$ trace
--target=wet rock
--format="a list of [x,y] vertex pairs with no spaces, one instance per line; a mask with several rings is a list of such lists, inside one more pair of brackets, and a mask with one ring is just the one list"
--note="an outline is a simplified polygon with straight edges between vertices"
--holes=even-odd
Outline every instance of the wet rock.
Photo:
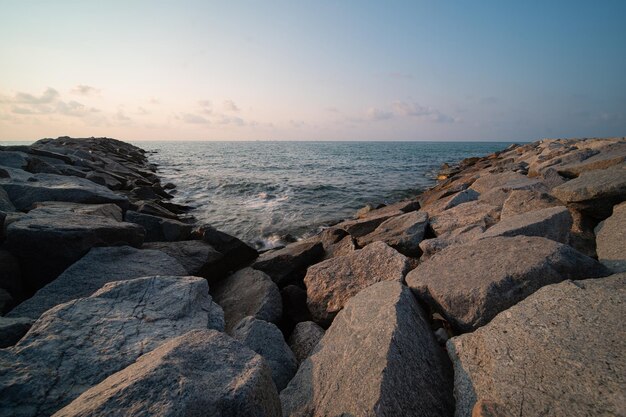
[[36,202],[51,201],[64,201],[77,203],[92,204],[113,203],[126,210],[128,203],[126,197],[116,194],[107,188],[78,177],[49,174],[35,174],[30,178],[34,181],[21,181],[13,179],[9,180],[5,179],[0,180],[0,184],[4,188],[17,210],[29,210]]
[[271,380],[271,372],[261,357],[228,336],[213,330],[194,330],[167,342],[151,352],[144,354],[133,364],[109,377],[83,394],[67,406],[55,414],[56,417],[83,416],[120,416],[125,415],[170,417],[203,415],[216,416],[232,416],[277,417],[281,415],[278,394]]
[[375,242],[350,255],[327,260],[309,267],[304,282],[307,288],[307,305],[315,320],[324,325],[328,325],[349,299],[363,289],[381,281],[388,281],[403,282],[406,274],[411,268],[407,258],[382,242]]
[[140,226],[129,223],[119,222],[100,216],[75,214],[70,216],[66,215],[47,214],[35,211],[8,225],[6,232],[6,246],[19,260],[26,286],[32,291],[38,289],[55,278],[69,266],[87,253],[92,247],[105,246],[128,245],[138,247],[143,243],[143,230]]
[[395,249],[406,256],[417,257],[421,254],[419,247],[419,243],[423,240],[428,222],[428,217],[427,213],[414,211],[409,213],[390,218],[382,223],[371,233],[357,239],[358,244],[362,247],[377,241],[383,242]]
[[294,354],[299,364],[303,361],[308,358],[313,350],[324,335],[325,330],[312,321],[305,321],[297,324],[294,329],[289,338],[289,346]]
[[139,213],[132,211],[127,211],[125,218],[127,222],[134,223],[142,226],[146,232],[146,236],[145,240],[148,242],[161,241],[176,241],[185,240],[189,238],[192,232],[193,226],[176,220],[163,218],[146,214]]
[[181,276],[188,275],[184,267],[174,258],[160,251],[154,250],[141,250],[126,246],[119,247],[105,247],[93,248],[83,257],[67,269],[57,278],[39,290],[30,298],[26,300],[13,309],[8,315],[12,317],[26,317],[37,319],[46,311],[55,306],[79,298],[88,297],[107,283],[115,281],[123,281],[148,276],[162,275]]
[[305,276],[306,268],[320,260],[324,255],[324,250],[321,242],[307,241],[293,243],[282,249],[269,251],[261,254],[252,267],[268,274],[277,285],[281,288],[299,281]]
[[626,274],[620,274],[605,278],[580,281],[568,281],[544,287],[516,305],[498,315],[487,325],[472,333],[453,338],[448,343],[448,349],[455,368],[456,417],[471,416],[476,404],[486,401],[507,412],[499,415],[540,415],[563,416],[620,415],[624,412],[623,389],[626,384],[626,367],[623,360],[623,353],[626,349],[626,334],[620,321],[606,318],[624,317],[626,313]]
[[580,176],[552,189],[552,194],[565,203],[579,209],[592,216],[599,219],[604,219],[610,215],[612,206],[626,200],[626,163],[622,163],[606,169],[583,172]]
[[452,208],[431,216],[429,220],[430,226],[437,236],[461,227],[466,227],[470,225],[479,225],[485,228],[495,224],[499,218],[499,211],[498,207],[479,201],[472,201]]
[[47,311],[35,323],[28,333],[14,346],[0,351],[0,415],[17,417],[52,414],[107,377],[131,365],[139,356],[156,348],[167,340],[181,335],[191,330],[211,328],[223,329],[223,317],[220,309],[211,302],[206,280],[198,277],[148,277],[126,281],[109,283],[90,297],[74,300]]
[[503,204],[501,215],[501,219],[503,219],[528,212],[561,205],[561,203],[555,198],[549,194],[531,190],[513,190]]
[[396,282],[382,282],[369,287],[351,299],[337,317],[309,358],[302,363],[296,375],[281,393],[281,400],[284,416],[376,415],[383,416],[452,416],[454,409],[454,401],[452,397],[452,374],[445,354],[436,342],[424,314],[407,288]]
[[243,319],[248,316],[269,322],[278,323],[282,315],[282,302],[280,293],[278,288],[268,275],[263,272],[249,268],[245,268],[218,282],[212,289],[214,299],[224,310],[226,332],[230,334],[235,326]]
[[176,259],[186,270],[188,275],[207,277],[212,276],[212,270],[216,264],[222,261],[223,255],[217,251],[210,245],[202,241],[194,240],[188,241],[166,242],[152,242],[144,243],[143,248],[158,250],[167,254]]
[[26,334],[34,322],[33,319],[21,317],[12,318],[6,317],[0,317],[0,348],[6,348],[14,345]]
[[614,206],[612,215],[597,226],[595,230],[596,238],[596,248],[599,261],[614,272],[626,272],[626,203],[622,203]]
[[272,371],[272,379],[279,393],[284,388],[296,373],[298,366],[297,360],[286,343],[280,330],[274,324],[251,317],[246,317],[237,324],[232,333],[233,337],[260,355],[266,360]]
[[486,324],[497,314],[525,298],[543,286],[569,279],[580,279],[606,276],[609,272],[603,265],[568,246],[540,237],[517,236],[488,238],[444,249],[421,264],[407,275],[406,281],[416,295],[438,312],[460,332],[468,332]]
[[572,217],[566,207],[562,206],[557,206],[526,212],[521,214],[506,218],[487,230],[481,237],[483,238],[501,236],[506,236],[510,237],[519,235],[544,237],[562,243],[567,243],[569,239],[569,235],[572,224]]

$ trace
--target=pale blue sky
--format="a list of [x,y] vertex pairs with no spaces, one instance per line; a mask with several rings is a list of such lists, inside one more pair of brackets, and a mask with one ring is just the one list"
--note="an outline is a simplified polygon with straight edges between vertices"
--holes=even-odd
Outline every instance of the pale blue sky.
[[390,1],[386,2],[236,1],[0,1],[0,140],[59,136],[112,136],[124,139],[433,140],[532,140],[546,137],[626,135],[626,1]]

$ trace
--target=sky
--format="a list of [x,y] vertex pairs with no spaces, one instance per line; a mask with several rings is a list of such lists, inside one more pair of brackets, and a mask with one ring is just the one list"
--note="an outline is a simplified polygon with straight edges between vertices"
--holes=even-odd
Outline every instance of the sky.
[[155,1],[36,1],[0,0],[0,140],[27,140],[68,135],[78,137],[105,136],[128,140],[339,140],[528,141],[548,137],[626,136],[626,1],[529,0],[387,1]]

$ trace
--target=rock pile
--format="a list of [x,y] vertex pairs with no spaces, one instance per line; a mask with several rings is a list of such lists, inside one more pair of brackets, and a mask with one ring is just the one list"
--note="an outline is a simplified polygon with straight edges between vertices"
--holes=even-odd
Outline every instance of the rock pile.
[[443,167],[438,184],[415,198],[376,209],[370,207],[315,236],[261,255],[238,239],[206,225],[196,225],[187,208],[170,202],[172,185],[162,186],[144,151],[127,143],[105,138],[42,140],[31,146],[0,147],[0,346],[0,416],[208,415],[293,416],[394,416],[625,415],[626,370],[624,363],[626,333],[619,320],[626,315],[626,138],[537,141]]

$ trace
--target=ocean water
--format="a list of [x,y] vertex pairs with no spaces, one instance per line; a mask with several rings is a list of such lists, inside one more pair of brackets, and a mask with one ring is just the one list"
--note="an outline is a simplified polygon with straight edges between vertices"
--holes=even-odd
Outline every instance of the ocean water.
[[134,144],[152,152],[149,156],[150,161],[157,164],[162,183],[171,182],[177,185],[174,202],[193,206],[192,215],[199,220],[242,239],[261,249],[272,247],[315,233],[322,227],[353,216],[358,209],[368,204],[387,204],[417,195],[422,191],[435,184],[437,171],[444,162],[453,163],[470,156],[481,156],[507,147],[511,142],[240,142],[142,142]]

